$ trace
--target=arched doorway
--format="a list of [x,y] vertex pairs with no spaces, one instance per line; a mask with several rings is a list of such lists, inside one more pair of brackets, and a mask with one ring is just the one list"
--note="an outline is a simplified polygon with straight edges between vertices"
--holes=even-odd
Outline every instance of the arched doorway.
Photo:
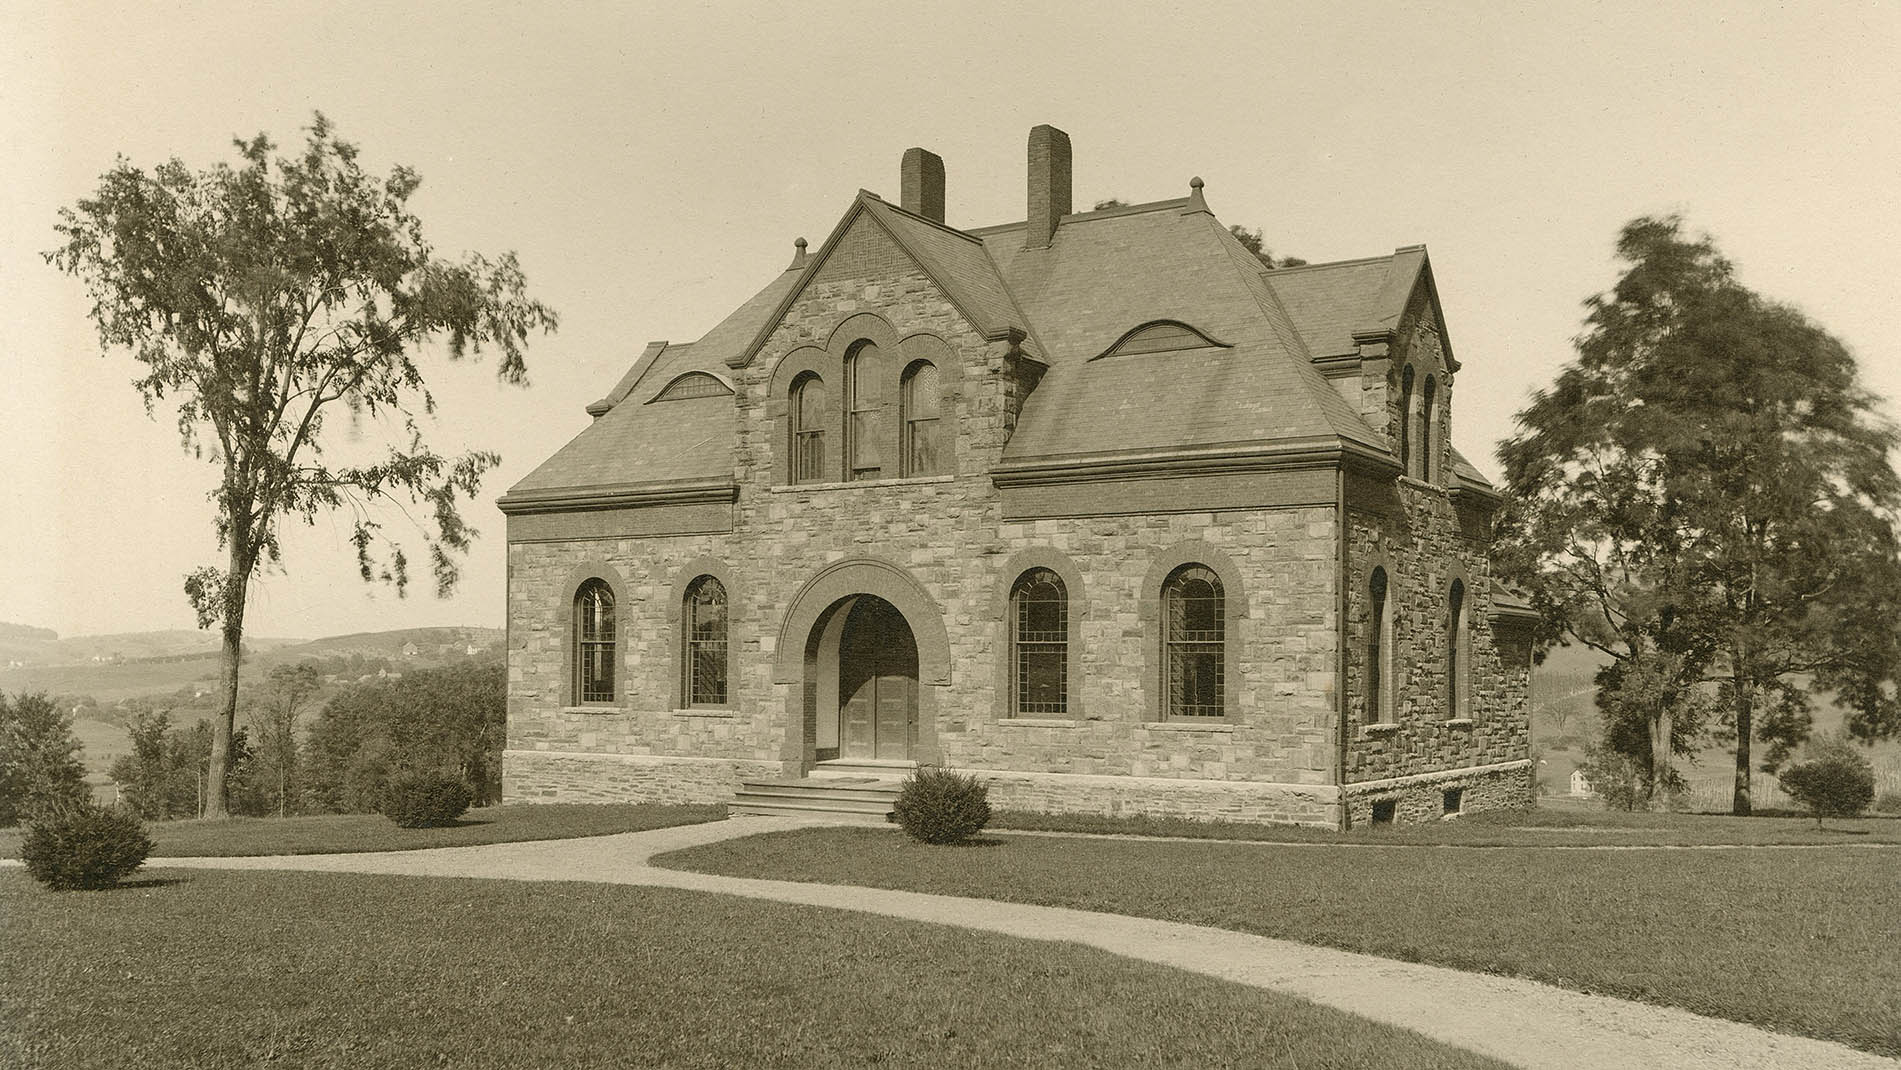
[[940,607],[902,567],[874,558],[851,558],[832,563],[813,576],[791,600],[782,622],[774,666],[774,682],[787,684],[784,745],[781,754],[788,775],[802,776],[820,762],[930,763],[938,760],[935,726],[937,690],[951,684],[950,647]]
[[907,761],[915,757],[919,720],[918,646],[907,619],[892,603],[873,595],[858,595],[841,600],[828,609],[812,632],[808,653],[808,705],[816,761]]
[[838,757],[844,759],[910,760],[916,735],[918,703],[918,648],[905,618],[894,606],[877,596],[859,596],[845,612],[838,647]]

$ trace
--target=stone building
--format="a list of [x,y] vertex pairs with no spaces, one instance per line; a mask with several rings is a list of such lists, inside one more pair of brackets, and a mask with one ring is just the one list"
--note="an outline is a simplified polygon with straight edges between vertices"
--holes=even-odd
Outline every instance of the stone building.
[[920,148],[903,155],[900,204],[861,190],[830,235],[695,343],[650,342],[575,439],[507,493],[509,710],[504,793],[509,800],[732,800],[742,784],[845,773],[874,776],[937,762],[984,775],[997,807],[1352,825],[1519,805],[1528,798],[1528,610],[1493,581],[1486,539],[1500,497],[1449,442],[1459,372],[1424,247],[1338,263],[1267,269],[1210,212],[1198,178],[1185,198],[1074,213],[1068,136],[1041,125],[1029,137],[1026,220],[965,230],[946,225],[943,161]]

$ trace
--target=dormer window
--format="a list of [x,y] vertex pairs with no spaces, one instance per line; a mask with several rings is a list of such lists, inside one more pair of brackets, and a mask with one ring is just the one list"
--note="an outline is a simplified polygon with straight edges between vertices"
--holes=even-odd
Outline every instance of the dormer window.
[[1145,323],[1127,332],[1106,350],[1091,359],[1096,360],[1117,356],[1209,349],[1232,348],[1229,344],[1214,339],[1188,324],[1172,320],[1158,320]]
[[734,392],[729,385],[713,374],[695,371],[679,375],[651,399],[649,403],[718,396],[731,396]]

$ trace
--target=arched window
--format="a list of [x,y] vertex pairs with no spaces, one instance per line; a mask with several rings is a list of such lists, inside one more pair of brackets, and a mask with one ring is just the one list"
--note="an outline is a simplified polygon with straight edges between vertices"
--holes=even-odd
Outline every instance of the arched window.
[[1433,481],[1439,434],[1439,424],[1436,408],[1436,378],[1429,374],[1425,381],[1422,399],[1422,412],[1423,435],[1419,450],[1421,462],[1421,478],[1428,482]]
[[908,476],[932,475],[938,472],[939,380],[937,367],[928,361],[915,361],[906,370],[901,384],[900,399],[903,442],[902,447],[902,474]]
[[684,605],[685,621],[683,652],[683,696],[686,707],[725,705],[728,701],[728,630],[727,597],[723,583],[711,576],[701,576],[689,586]]
[[826,473],[824,440],[826,392],[822,381],[815,373],[801,376],[794,384],[789,399],[791,435],[791,479],[793,483],[823,482]]
[[1414,382],[1415,378],[1413,368],[1407,365],[1402,376],[1398,418],[1399,460],[1402,473],[1409,476],[1413,474],[1412,463],[1412,432]]
[[881,404],[879,348],[869,342],[857,348],[847,359],[845,368],[847,417],[846,428],[847,479],[868,480],[880,478],[881,464],[879,455],[877,418]]
[[1163,586],[1164,657],[1163,662],[1163,689],[1168,717],[1202,718],[1224,716],[1224,658],[1225,620],[1222,585],[1213,570],[1201,565],[1186,565],[1172,572]]
[[1388,576],[1384,567],[1376,567],[1371,574],[1368,588],[1369,604],[1368,645],[1367,650],[1365,719],[1368,724],[1388,722],[1389,694],[1390,609]]
[[1446,644],[1447,656],[1447,720],[1467,717],[1465,697],[1466,686],[1464,676],[1468,669],[1469,640],[1467,635],[1465,601],[1465,587],[1462,581],[1454,579],[1449,590]]
[[1056,572],[1040,567],[1022,574],[1011,592],[1013,713],[1028,716],[1065,716],[1068,712],[1068,609],[1066,588]]
[[574,663],[574,693],[579,703],[609,703],[615,700],[615,609],[613,592],[603,580],[596,578],[582,584],[575,596],[573,634],[575,638]]

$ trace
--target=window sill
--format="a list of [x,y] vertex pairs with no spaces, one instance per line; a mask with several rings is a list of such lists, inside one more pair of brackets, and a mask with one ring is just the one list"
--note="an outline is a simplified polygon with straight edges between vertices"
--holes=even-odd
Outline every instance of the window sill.
[[565,714],[596,715],[605,714],[620,714],[628,711],[622,704],[614,703],[612,704],[595,704],[576,706],[564,706],[559,708],[558,712]]
[[1232,733],[1236,727],[1236,723],[1227,719],[1211,719],[1204,721],[1176,720],[1172,721],[1155,721],[1147,723],[1145,727],[1151,730],[1169,732],[1205,732]]
[[1000,726],[1062,728],[1078,728],[1082,723],[1079,719],[1007,716],[997,721]]
[[823,491],[937,484],[955,482],[956,475],[935,475],[923,477],[909,477],[873,480],[813,483],[801,483],[771,486],[768,491],[774,494],[801,493],[811,491]]
[[1442,721],[1444,727],[1456,729],[1470,729],[1475,727],[1475,720],[1471,718],[1456,718]]
[[699,706],[675,709],[670,712],[675,716],[688,717],[731,718],[738,716],[738,711],[735,707],[727,706]]
[[1368,736],[1375,736],[1396,734],[1401,726],[1396,722],[1379,722],[1362,726],[1363,733]]

